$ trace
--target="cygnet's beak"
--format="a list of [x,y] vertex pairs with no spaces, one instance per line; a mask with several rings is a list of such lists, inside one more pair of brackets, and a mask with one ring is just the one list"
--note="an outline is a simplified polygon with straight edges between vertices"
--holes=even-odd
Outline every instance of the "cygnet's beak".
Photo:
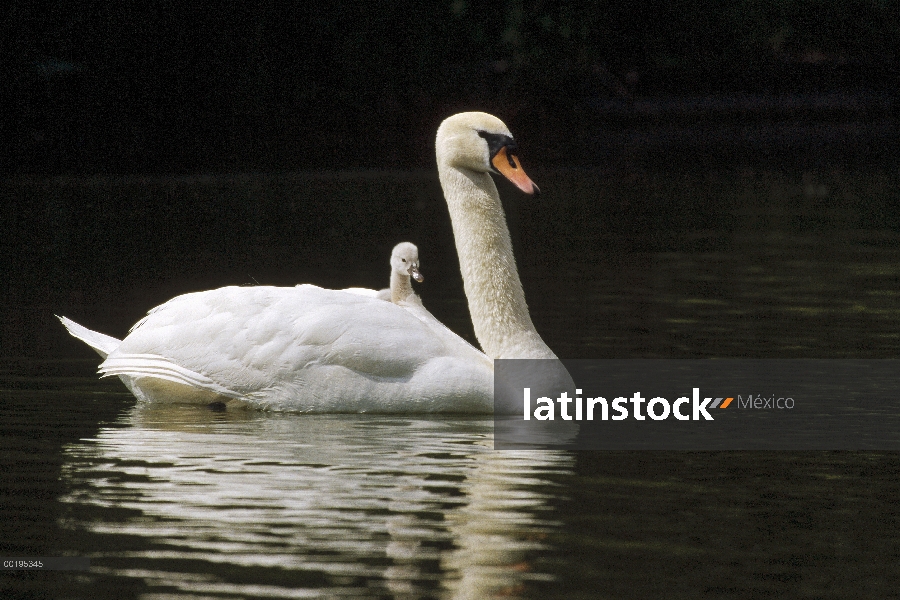
[[424,281],[424,277],[418,269],[417,265],[411,265],[408,271],[409,275],[414,278],[418,283]]

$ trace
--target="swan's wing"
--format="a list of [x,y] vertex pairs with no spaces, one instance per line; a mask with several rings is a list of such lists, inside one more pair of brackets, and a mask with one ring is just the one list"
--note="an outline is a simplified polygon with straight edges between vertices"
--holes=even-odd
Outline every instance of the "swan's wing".
[[358,295],[368,297],[377,297],[380,291],[366,288],[346,288],[339,291]]
[[367,297],[375,298],[386,301],[391,301],[391,291],[388,287],[380,290],[376,290],[365,288],[346,288],[339,291],[346,292]]
[[457,356],[479,362],[493,370],[493,361],[482,352],[447,327],[431,314],[423,305],[420,298],[412,293],[407,299],[398,304],[414,316],[427,327]]
[[117,353],[117,355],[109,358],[100,365],[99,370],[103,377],[112,376],[128,377],[132,379],[149,378],[180,384],[189,388],[209,392],[211,396],[222,396],[228,398],[243,399],[244,395],[240,392],[229,389],[202,374],[183,367],[166,357],[154,354],[137,354]]
[[458,352],[421,320],[399,306],[365,296],[306,285],[293,288],[253,287],[231,287],[180,296],[152,310],[101,366],[105,373],[131,376],[164,378],[236,398],[295,398],[309,395],[320,407],[329,402],[349,410],[362,410],[372,396],[381,403],[375,409],[390,409],[398,394],[421,394],[424,403],[454,393],[455,385],[461,394],[471,394],[474,389],[490,392],[490,371],[459,357]]

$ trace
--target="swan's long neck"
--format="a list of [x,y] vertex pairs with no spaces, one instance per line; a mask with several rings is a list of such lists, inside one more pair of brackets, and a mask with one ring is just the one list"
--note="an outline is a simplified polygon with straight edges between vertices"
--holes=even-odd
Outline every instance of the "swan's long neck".
[[406,299],[413,291],[409,275],[405,275],[392,269],[390,279],[391,300],[393,303],[397,303]]
[[489,174],[439,163],[439,175],[449,208],[464,285],[476,336],[485,353],[491,358],[556,358],[538,334],[531,320],[516,266],[508,229],[496,187]]

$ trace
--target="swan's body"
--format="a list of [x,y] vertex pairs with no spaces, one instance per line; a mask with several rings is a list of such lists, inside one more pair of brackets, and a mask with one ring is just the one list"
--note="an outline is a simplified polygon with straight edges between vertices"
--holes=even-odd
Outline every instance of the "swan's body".
[[294,288],[264,287],[229,287],[179,296],[153,309],[109,354],[99,368],[102,374],[130,378],[137,397],[147,400],[173,400],[193,402],[234,401],[264,408],[327,412],[483,412],[491,410],[492,363],[463,340],[437,334],[417,317],[398,305],[346,292],[303,285]]
[[232,401],[266,408],[322,412],[488,412],[493,411],[493,358],[555,358],[533,327],[524,298],[499,197],[488,171],[500,172],[529,194],[538,190],[517,165],[511,134],[501,121],[484,113],[462,113],[444,120],[437,134],[438,167],[452,221],[467,296],[476,334],[486,356],[437,321],[420,303],[400,301],[396,304],[357,294],[303,285],[295,288],[229,287],[179,296],[151,310],[121,342],[61,318],[71,333],[107,357],[99,369],[104,376],[118,375],[139,399],[155,401]]

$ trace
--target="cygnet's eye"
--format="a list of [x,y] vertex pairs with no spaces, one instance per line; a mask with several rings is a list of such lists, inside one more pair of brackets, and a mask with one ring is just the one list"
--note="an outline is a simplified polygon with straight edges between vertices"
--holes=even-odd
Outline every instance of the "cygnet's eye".
[[401,257],[402,262],[406,263],[407,262],[406,259],[402,258]]

